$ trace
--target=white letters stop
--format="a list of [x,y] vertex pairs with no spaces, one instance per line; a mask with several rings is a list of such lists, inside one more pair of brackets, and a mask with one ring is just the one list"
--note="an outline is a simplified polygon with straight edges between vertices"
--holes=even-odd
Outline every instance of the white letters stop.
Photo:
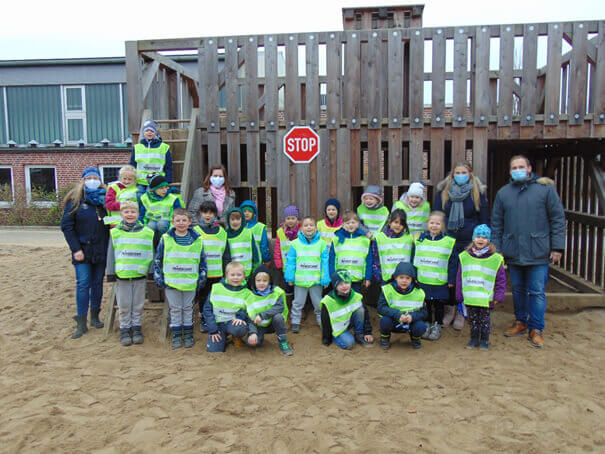
[[292,152],[296,151],[305,152],[311,151],[317,144],[317,140],[313,136],[309,138],[287,138],[287,151]]

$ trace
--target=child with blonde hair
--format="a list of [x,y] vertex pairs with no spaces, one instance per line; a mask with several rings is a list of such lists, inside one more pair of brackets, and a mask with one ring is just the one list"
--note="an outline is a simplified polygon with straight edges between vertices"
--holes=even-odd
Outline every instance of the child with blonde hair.
[[410,233],[416,237],[426,230],[427,226],[428,217],[430,213],[430,205],[425,197],[425,186],[420,182],[413,182],[409,187],[407,192],[403,193],[399,200],[394,203],[393,210],[400,209],[405,210],[407,217],[407,223]]
[[103,221],[112,228],[120,223],[122,219],[120,215],[120,207],[122,202],[127,200],[137,202],[136,169],[130,165],[126,165],[120,168],[118,181],[113,182],[109,184],[105,198],[105,204],[108,214]]

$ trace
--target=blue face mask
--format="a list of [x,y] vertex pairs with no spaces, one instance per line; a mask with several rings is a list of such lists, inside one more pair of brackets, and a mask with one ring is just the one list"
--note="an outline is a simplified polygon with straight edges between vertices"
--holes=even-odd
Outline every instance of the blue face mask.
[[526,180],[527,180],[527,170],[525,169],[516,169],[511,171],[511,177],[513,181],[518,182],[522,182]]
[[459,185],[463,185],[469,182],[469,175],[467,174],[455,174],[454,177],[455,182]]

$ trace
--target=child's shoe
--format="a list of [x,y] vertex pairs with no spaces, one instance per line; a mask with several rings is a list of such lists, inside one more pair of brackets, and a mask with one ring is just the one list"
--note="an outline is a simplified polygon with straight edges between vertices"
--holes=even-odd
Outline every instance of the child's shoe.
[[292,324],[291,327],[291,332],[294,333],[299,333],[300,331],[300,324]]
[[288,356],[292,356],[293,352],[289,345],[288,345],[286,336],[285,334],[283,335],[277,336],[279,348],[283,355]]
[[489,350],[489,341],[487,340],[481,339],[481,340],[479,343],[479,349],[482,350]]
[[172,342],[171,346],[172,350],[178,349],[183,347],[182,331],[182,327],[175,327],[173,328],[172,329]]
[[100,329],[104,327],[104,323],[100,321],[99,316],[100,311],[98,310],[91,310],[90,313],[90,326],[95,328]]
[[132,343],[131,333],[131,329],[129,328],[121,328],[120,331],[120,342],[122,346],[130,346]]
[[132,343],[135,344],[143,344],[144,340],[141,326],[133,326],[132,329]]
[[194,346],[193,327],[189,327],[191,328],[185,328],[183,329],[184,345],[185,348],[191,348]]
[[455,318],[454,319],[452,325],[453,328],[458,331],[462,330],[464,326],[464,321],[465,321],[464,317],[460,311],[456,310]]
[[369,342],[366,341],[363,334],[355,334],[355,341],[365,347],[371,347],[373,344]]
[[427,339],[433,341],[439,340],[441,337],[441,329],[438,322],[434,322],[434,324],[430,327],[429,332]]
[[467,349],[471,349],[476,348],[479,346],[479,341],[478,337],[472,335],[467,345],[466,346]]
[[422,346],[421,339],[420,337],[416,338],[412,337],[411,340],[411,344],[414,349],[420,349]]
[[391,349],[390,348],[390,335],[385,335],[381,334],[380,337],[380,347],[385,350]]
[[446,304],[445,306],[444,304],[444,309],[443,324],[442,322],[443,327],[448,327],[453,321],[456,314],[456,308],[455,306]]
[[232,341],[235,348],[241,348],[243,345],[243,341],[242,339],[237,337],[233,337]]

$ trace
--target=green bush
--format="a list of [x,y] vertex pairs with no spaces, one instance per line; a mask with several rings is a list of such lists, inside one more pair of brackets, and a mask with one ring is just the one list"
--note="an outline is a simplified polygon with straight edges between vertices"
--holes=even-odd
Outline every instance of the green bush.
[[16,187],[14,195],[12,197],[10,185],[2,185],[0,188],[0,201],[8,202],[12,202],[12,206],[7,208],[0,208],[0,225],[60,225],[63,212],[63,202],[67,193],[72,189],[73,185],[62,189],[58,192],[46,192],[38,188],[32,188],[32,200],[38,202],[57,202],[47,207],[42,207],[32,204],[28,204],[26,192],[24,187]]

